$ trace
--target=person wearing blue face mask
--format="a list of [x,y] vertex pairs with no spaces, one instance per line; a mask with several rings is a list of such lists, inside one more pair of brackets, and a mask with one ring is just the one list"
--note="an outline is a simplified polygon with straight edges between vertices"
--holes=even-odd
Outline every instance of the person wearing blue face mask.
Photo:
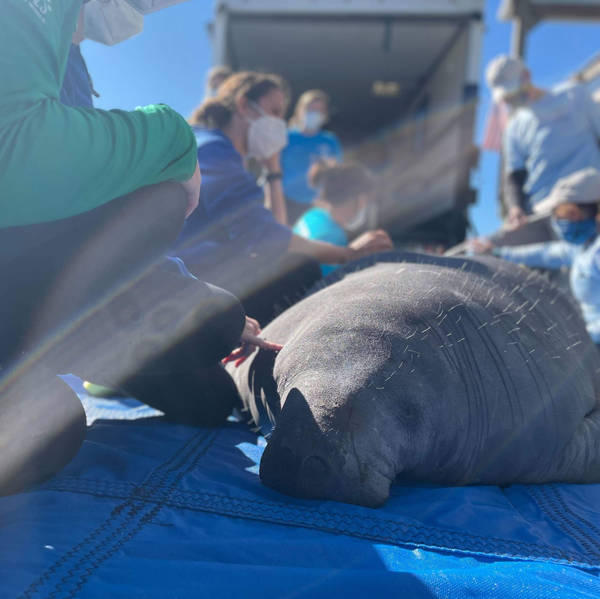
[[318,90],[310,90],[303,93],[296,104],[293,116],[290,120],[289,139],[288,144],[282,153],[283,185],[290,224],[294,222],[306,211],[310,208],[314,194],[307,182],[307,174],[312,164],[320,160],[331,158],[341,161],[343,157],[340,143],[336,135],[330,131],[322,130],[329,118],[329,99],[325,92]]
[[[339,246],[348,246],[348,233],[357,233],[367,225],[368,207],[374,193],[375,185],[373,177],[364,166],[354,163],[339,163],[331,158],[313,164],[308,173],[308,184],[319,193],[313,207],[299,218],[293,228],[294,233],[308,239],[324,241]],[[321,264],[322,275],[327,275],[337,267],[330,264]]]
[[547,198],[535,206],[536,213],[543,214],[552,213],[552,226],[560,240],[512,247],[494,247],[490,241],[481,239],[471,241],[471,248],[478,253],[489,251],[500,258],[535,268],[557,269],[570,266],[570,288],[580,307],[592,340],[600,347],[600,237],[598,233],[598,204],[600,200],[600,170],[589,168],[574,173],[558,181]]

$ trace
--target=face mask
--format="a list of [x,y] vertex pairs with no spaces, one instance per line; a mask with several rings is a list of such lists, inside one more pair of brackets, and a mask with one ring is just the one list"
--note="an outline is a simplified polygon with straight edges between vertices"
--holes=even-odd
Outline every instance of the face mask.
[[319,111],[305,111],[303,119],[303,129],[311,131],[316,131],[320,130],[326,119],[325,115]]
[[515,93],[503,99],[503,100],[510,110],[513,111],[517,109],[528,105],[531,101],[528,90],[526,89],[522,89]]
[[552,218],[552,225],[555,231],[561,238],[570,243],[577,245],[581,245],[597,234],[597,228],[595,219],[588,219],[581,221],[570,221],[566,219],[560,219]]
[[85,38],[107,45],[114,45],[139,33],[143,30],[143,16],[123,0],[92,0],[85,5],[84,16],[84,34]]
[[114,45],[140,33],[143,29],[143,15],[180,3],[185,0],[90,0],[85,4],[84,21],[84,32],[85,38],[107,45]]
[[253,108],[259,112],[261,116],[250,121],[247,138],[248,156],[261,160],[269,158],[279,152],[286,146],[288,141],[286,124],[283,119],[270,115],[266,114],[262,108],[256,104],[252,103]]
[[146,14],[157,11],[170,6],[183,2],[185,0],[126,0],[129,4],[133,6],[136,10],[142,14]]
[[345,224],[345,229],[351,232],[357,231],[361,228],[366,225],[368,218],[368,207],[365,205],[360,209],[350,221]]

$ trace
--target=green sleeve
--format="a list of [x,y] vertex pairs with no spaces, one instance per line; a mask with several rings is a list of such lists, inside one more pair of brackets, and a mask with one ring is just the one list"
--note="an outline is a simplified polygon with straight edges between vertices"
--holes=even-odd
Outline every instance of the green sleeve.
[[140,187],[167,180],[185,180],[191,177],[196,165],[196,146],[193,133],[183,117],[165,105],[148,106],[131,112],[117,110],[107,111],[63,106],[58,99],[67,55],[81,0],[1,0],[0,5],[0,170],[0,227],[32,224],[64,218],[93,209]]
[[0,178],[3,192],[0,198],[0,226],[24,225],[64,218],[90,210],[138,188],[167,180],[183,181],[191,177],[196,167],[196,147],[194,135],[183,117],[164,105],[149,106],[132,112],[116,110],[108,111],[67,107],[55,100],[48,100],[19,124],[14,135],[14,143],[4,157],[0,151],[0,162],[10,166]]

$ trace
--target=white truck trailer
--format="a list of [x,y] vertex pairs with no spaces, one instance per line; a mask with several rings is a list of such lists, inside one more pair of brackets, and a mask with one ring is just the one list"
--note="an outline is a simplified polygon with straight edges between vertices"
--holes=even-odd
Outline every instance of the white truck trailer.
[[438,243],[448,246],[463,240],[467,223],[467,206],[475,200],[475,194],[470,185],[470,172],[477,159],[473,138],[478,86],[484,0],[217,0],[213,27],[213,63],[230,65],[234,70],[255,69],[279,73],[289,82],[294,98],[307,89],[324,89],[332,98],[333,114],[329,126],[341,139],[347,155],[374,169],[380,180],[377,221],[401,243]]

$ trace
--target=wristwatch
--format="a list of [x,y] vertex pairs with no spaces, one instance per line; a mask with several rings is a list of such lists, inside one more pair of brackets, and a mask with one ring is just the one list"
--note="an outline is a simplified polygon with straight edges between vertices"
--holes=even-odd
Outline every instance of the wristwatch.
[[273,181],[282,179],[283,175],[281,171],[277,171],[279,172],[271,172],[266,174],[265,178],[266,182],[271,182]]

